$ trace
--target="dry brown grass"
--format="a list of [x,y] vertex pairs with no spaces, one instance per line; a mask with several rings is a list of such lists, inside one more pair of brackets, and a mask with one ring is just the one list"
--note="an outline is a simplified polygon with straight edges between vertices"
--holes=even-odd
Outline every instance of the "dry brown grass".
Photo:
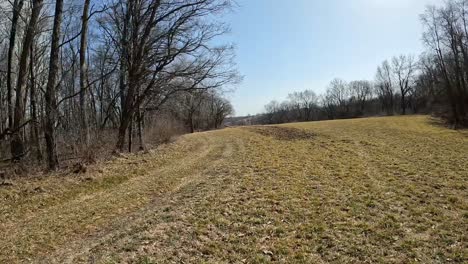
[[[113,263],[131,262],[136,263],[340,263],[461,263],[467,262],[468,198],[468,131],[454,131],[435,124],[426,116],[413,116],[304,123],[262,128],[235,128],[183,136],[178,141],[143,155],[130,155],[98,166],[96,171],[77,177],[59,175],[31,180],[17,180],[13,186],[0,187],[0,234],[0,262]],[[289,133],[306,136],[285,136]]]
[[247,128],[248,130],[259,134],[264,136],[273,137],[279,140],[305,140],[312,139],[315,135],[314,133],[308,130],[295,128],[296,127],[274,126],[252,126]]

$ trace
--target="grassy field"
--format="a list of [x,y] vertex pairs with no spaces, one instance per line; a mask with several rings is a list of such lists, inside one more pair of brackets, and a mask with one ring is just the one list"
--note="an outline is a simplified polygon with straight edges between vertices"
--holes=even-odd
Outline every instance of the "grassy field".
[[81,263],[313,263],[468,263],[468,131],[449,130],[427,116],[410,116],[290,124],[278,126],[232,128],[183,136],[177,141],[146,154],[125,156],[98,166],[83,175],[56,175],[14,180],[13,186],[0,186],[0,263],[30,262]]

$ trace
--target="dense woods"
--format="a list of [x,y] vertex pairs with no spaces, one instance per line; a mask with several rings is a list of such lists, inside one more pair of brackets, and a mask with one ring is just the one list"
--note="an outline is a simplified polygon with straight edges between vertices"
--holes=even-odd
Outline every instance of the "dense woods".
[[444,6],[429,6],[421,17],[424,28],[423,40],[426,48],[425,52],[417,57],[410,55],[400,55],[384,61],[377,69],[374,80],[360,80],[348,82],[338,79],[331,81],[325,93],[321,95],[317,95],[311,90],[293,93],[283,102],[273,101],[265,106],[265,114],[248,122],[269,124],[290,122],[345,118],[379,115],[388,115],[416,113],[430,113],[443,118],[455,128],[468,126],[468,0],[452,0],[446,2]]
[[229,0],[134,0],[83,1],[65,0],[14,0],[0,2],[0,126],[1,154],[4,162],[21,162],[25,160],[45,164],[52,170],[59,168],[61,160],[74,159],[93,160],[98,154],[97,149],[120,152],[135,149],[145,149],[145,139],[152,140],[159,137],[169,137],[173,134],[220,127],[225,117],[234,113],[231,104],[224,96],[231,86],[240,80],[233,61],[234,54],[232,45],[222,43],[219,37],[228,32],[230,28],[221,21],[222,15],[231,10],[233,3]]

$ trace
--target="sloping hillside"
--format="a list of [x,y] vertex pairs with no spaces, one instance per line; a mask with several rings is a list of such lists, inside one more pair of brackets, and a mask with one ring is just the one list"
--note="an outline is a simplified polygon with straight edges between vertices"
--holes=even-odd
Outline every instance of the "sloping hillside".
[[462,263],[467,261],[468,199],[468,132],[448,130],[427,116],[410,116],[292,124],[277,126],[232,128],[183,136],[176,142],[162,147],[147,154],[123,157],[101,165],[82,176],[60,175],[15,181],[13,186],[0,186],[0,262],[113,263],[129,262],[144,263],[259,263],[271,261],[286,263],[344,263],[348,262],[423,263]]

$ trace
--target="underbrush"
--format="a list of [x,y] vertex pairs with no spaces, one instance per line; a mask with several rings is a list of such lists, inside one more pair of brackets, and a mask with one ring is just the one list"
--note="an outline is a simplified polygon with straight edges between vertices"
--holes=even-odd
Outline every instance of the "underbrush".
[[[73,131],[60,133],[57,137],[57,148],[60,165],[58,173],[82,173],[86,172],[88,166],[104,161],[112,159],[116,156],[115,147],[118,132],[116,128],[107,128],[103,129],[90,131],[90,143],[88,147],[83,143],[79,134]],[[45,164],[46,156],[45,150],[28,149],[26,154],[19,163],[10,159],[10,147],[8,139],[0,142],[0,187],[3,185],[10,185],[12,180],[17,177],[35,177],[47,174],[47,169]],[[149,125],[144,128],[143,134],[144,150],[152,149],[162,144],[170,143],[176,138],[181,135],[187,133],[186,128],[179,122],[168,117],[164,117],[152,121]],[[138,138],[136,129],[134,129],[132,144],[132,152],[139,152],[141,149],[138,143]]]

